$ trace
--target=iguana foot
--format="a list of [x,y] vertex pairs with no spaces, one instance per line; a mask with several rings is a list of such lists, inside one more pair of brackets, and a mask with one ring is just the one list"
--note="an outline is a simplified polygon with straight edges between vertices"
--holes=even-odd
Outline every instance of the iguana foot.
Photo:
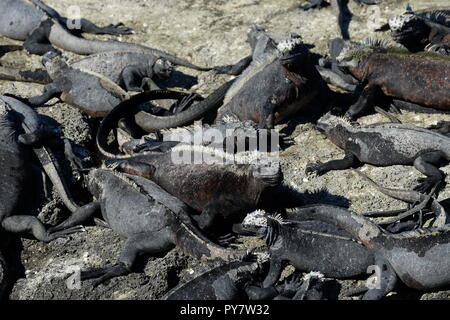
[[299,9],[306,11],[310,9],[320,9],[324,7],[326,7],[330,5],[329,3],[323,0],[316,0],[312,1],[308,1],[311,2],[310,4],[298,7],[301,8]]
[[424,194],[429,192],[436,184],[438,181],[437,182],[434,178],[430,178],[429,177],[425,178],[419,178],[418,180],[419,184],[415,187],[412,189],[414,190]]
[[201,96],[195,93],[192,93],[187,96],[183,97],[182,100],[173,107],[172,112],[175,114],[179,113],[185,110],[191,106],[194,101],[200,98],[201,98]]
[[320,176],[327,172],[324,170],[323,165],[324,164],[319,161],[318,162],[311,164],[307,165],[305,172],[308,175],[313,175]]
[[48,238],[48,242],[52,241],[58,238],[66,238],[71,234],[82,232],[86,232],[86,230],[83,226],[79,225],[81,226],[76,226],[72,227],[59,231],[53,232],[49,232]]
[[219,244],[220,245],[224,247],[229,247],[231,243],[235,242],[236,238],[237,237],[233,234],[229,233],[229,234],[224,235],[218,238],[217,241]]
[[119,23],[115,24],[111,24],[100,29],[106,34],[117,35],[127,35],[132,34],[134,33],[133,29],[130,28],[125,26],[123,23]]
[[98,268],[88,268],[81,271],[80,276],[81,281],[92,279],[97,279],[91,284],[94,288],[106,281],[113,278],[128,274],[129,272],[128,268],[122,263],[117,263],[119,264]]
[[425,47],[425,51],[432,52],[444,55],[446,55],[450,56],[450,47],[449,47],[445,45],[434,44],[430,43]]

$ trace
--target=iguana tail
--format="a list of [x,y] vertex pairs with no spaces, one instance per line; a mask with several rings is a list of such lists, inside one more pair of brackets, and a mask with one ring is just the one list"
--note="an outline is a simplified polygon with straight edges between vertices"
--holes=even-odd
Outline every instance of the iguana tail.
[[157,49],[137,44],[111,40],[107,41],[94,40],[90,40],[75,36],[70,33],[57,22],[53,20],[52,21],[51,29],[49,33],[49,39],[52,44],[58,47],[81,55],[85,55],[102,52],[111,51],[130,51],[135,50],[135,51],[148,53],[165,59],[176,65],[184,66],[193,69],[203,71],[210,71],[212,68],[197,66],[184,59],[175,56]]
[[[406,190],[386,188],[379,185],[372,180],[367,176],[361,172],[357,170],[351,170],[356,173],[379,191],[384,194],[398,200],[404,201],[411,204],[418,203],[420,204],[403,215],[409,215],[424,208],[427,204],[431,204],[431,208],[436,218],[433,224],[435,227],[444,225],[449,222],[449,219],[447,213],[442,205],[434,198],[430,195],[425,194],[412,190]],[[434,193],[434,188],[433,191],[431,194]]]
[[[120,103],[112,110],[109,113],[102,121],[97,132],[96,141],[97,148],[104,157],[111,158],[116,158],[119,156],[107,150],[110,149],[107,143],[107,139],[110,131],[117,127],[118,121],[122,118],[128,117],[133,115],[140,111],[138,106],[151,100],[166,99],[176,99],[180,100],[183,98],[188,96],[188,94],[176,91],[162,90],[154,90],[132,96],[131,98]],[[166,117],[160,117],[163,119]]]
[[247,255],[247,251],[228,249],[214,243],[206,237],[200,229],[194,224],[192,219],[185,213],[176,215],[178,223],[174,230],[175,238],[174,240],[176,245],[185,252],[193,256],[198,259],[207,260],[222,260],[220,261],[242,260]]
[[53,81],[52,80],[46,70],[42,69],[28,70],[22,70],[13,68],[9,68],[0,66],[0,80],[18,81],[25,82],[32,82],[42,84],[47,84]]
[[163,129],[178,127],[190,124],[194,121],[199,119],[204,116],[208,112],[217,109],[221,106],[228,90],[234,81],[233,79],[220,87],[202,101],[196,103],[186,110],[171,116],[155,116],[145,112],[140,112],[135,116],[136,124],[140,126],[144,130],[148,132],[152,132]]

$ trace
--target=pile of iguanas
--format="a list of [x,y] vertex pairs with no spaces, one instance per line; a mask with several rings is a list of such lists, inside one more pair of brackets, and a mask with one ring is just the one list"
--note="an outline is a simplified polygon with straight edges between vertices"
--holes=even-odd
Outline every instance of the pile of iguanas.
[[[169,53],[134,43],[84,39],[80,33],[126,35],[134,32],[122,24],[100,27],[83,18],[78,29],[68,28],[68,19],[39,0],[0,0],[0,9],[8,14],[0,20],[0,34],[24,44],[0,46],[0,55],[21,50],[42,56],[43,69],[24,70],[0,66],[0,80],[34,82],[44,85],[41,95],[29,98],[7,95],[0,96],[0,196],[0,236],[8,237],[27,232],[43,243],[84,231],[83,223],[97,215],[96,222],[127,238],[117,263],[99,268],[87,266],[81,271],[81,280],[94,279],[90,284],[97,286],[110,279],[133,272],[138,255],[166,252],[175,247],[204,262],[205,268],[166,293],[164,299],[329,299],[324,278],[342,279],[363,277],[368,269],[379,270],[372,278],[375,284],[361,289],[363,299],[381,299],[394,289],[399,280],[408,287],[419,290],[433,290],[450,285],[450,229],[446,201],[438,202],[435,197],[446,177],[438,168],[450,160],[450,127],[446,122],[428,129],[401,123],[393,114],[376,107],[377,111],[389,117],[390,122],[360,126],[355,120],[381,103],[396,112],[403,108],[427,112],[450,112],[450,8],[413,11],[409,6],[405,14],[390,18],[388,26],[397,45],[373,39],[360,43],[349,41],[348,26],[351,16],[346,1],[331,1],[339,9],[338,20],[342,38],[329,40],[330,56],[317,59],[299,34],[291,32],[284,34],[269,33],[261,25],[252,25],[247,34],[252,53],[234,65],[200,67]],[[283,184],[283,174],[277,151],[291,141],[274,129],[277,124],[289,121],[296,114],[311,116],[320,131],[345,153],[343,159],[308,164],[306,173],[322,175],[332,170],[344,170],[366,163],[378,166],[411,165],[426,176],[414,190],[401,190],[382,187],[360,172],[356,173],[386,196],[409,203],[407,209],[356,214],[342,207],[316,204],[304,205],[298,191]],[[103,119],[92,122],[96,128],[94,165],[87,166],[72,148],[74,143],[46,131],[41,118],[33,108],[43,106],[54,97],[77,108],[89,117]],[[166,89],[164,84],[177,66],[235,76],[208,96]],[[37,199],[30,199],[44,171],[71,213],[64,221],[52,226],[44,225],[35,215]],[[81,206],[73,200],[70,183],[61,167],[61,158],[54,155],[55,148],[62,152],[81,181],[83,189],[93,197]],[[6,297],[14,281],[10,264],[0,250],[0,295]],[[233,247],[236,237],[260,237],[266,245],[253,251]],[[286,264],[293,266],[297,273],[281,283],[280,278]],[[66,61],[64,50],[87,56],[77,61]],[[302,10],[325,7],[326,1],[310,1]],[[359,3],[375,5],[381,1],[360,0]]]

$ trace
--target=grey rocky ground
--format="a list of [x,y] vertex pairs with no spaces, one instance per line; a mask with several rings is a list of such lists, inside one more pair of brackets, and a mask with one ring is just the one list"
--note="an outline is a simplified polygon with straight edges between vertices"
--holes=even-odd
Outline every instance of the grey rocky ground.
[[[47,0],[46,2],[63,14],[67,14],[68,6],[80,6],[82,16],[102,25],[121,22],[135,30],[136,34],[120,37],[125,41],[141,43],[177,54],[197,64],[210,66],[234,63],[251,52],[245,40],[248,26],[254,23],[263,24],[269,31],[279,33],[296,32],[302,35],[304,41],[315,46],[312,51],[325,55],[327,40],[339,35],[334,14],[330,7],[317,11],[302,12],[298,8],[302,1],[296,0],[168,0],[164,1],[148,0]],[[22,239],[21,261],[25,270],[23,277],[18,280],[10,294],[10,299],[158,299],[170,288],[187,277],[200,267],[199,263],[175,250],[163,256],[143,260],[140,272],[117,278],[92,290],[89,281],[82,284],[81,288],[67,284],[66,278],[81,266],[100,266],[114,262],[119,255],[123,241],[110,230],[96,226],[90,226],[85,233],[73,235],[70,239],[60,239],[50,244],[43,244],[32,240]],[[306,164],[317,160],[326,161],[339,158],[344,154],[315,129],[309,121],[300,115],[277,129],[290,131],[295,144],[280,153],[286,183],[296,188],[301,192],[327,190],[321,196],[305,195],[305,201],[349,205],[353,211],[358,212],[400,208],[402,204],[378,193],[349,171],[331,172],[316,178],[307,177],[304,173]],[[54,100],[49,105],[38,109],[41,114],[54,118],[59,124],[54,128],[79,145],[78,151],[88,154],[93,135],[91,121],[74,108]],[[355,16],[350,25],[350,35],[355,40],[361,40],[369,36],[391,16],[403,12],[404,1],[383,0],[382,4],[374,6],[361,6],[350,0],[349,6]],[[376,181],[391,187],[412,188],[420,174],[412,167],[396,166],[381,168],[365,165],[362,170]],[[203,73],[180,68],[182,72],[199,78],[191,89],[201,94],[208,94],[230,77],[217,75],[213,72]],[[2,65],[21,68],[40,67],[40,58],[21,52],[14,52],[2,57]],[[39,94],[42,89],[41,85],[0,81],[0,94],[11,93],[27,97]],[[405,112],[399,117],[402,121],[422,126],[433,124],[440,120],[450,120],[450,115]],[[49,223],[54,223],[67,213],[56,194],[41,209],[40,217]],[[400,288],[398,293],[391,294],[391,298],[433,299],[438,298],[450,298],[450,291],[423,294]],[[448,0],[409,0],[415,10],[431,6],[448,5]],[[379,114],[361,118],[361,123],[372,123],[385,120]],[[245,237],[243,246],[252,247],[260,243],[254,239]],[[341,281],[344,291],[354,285],[356,281]],[[15,42],[0,37],[0,43],[9,44]],[[450,194],[448,190],[441,193],[440,198],[447,198]],[[447,175],[450,171],[448,166],[442,169]],[[387,33],[378,33],[382,37],[390,37]],[[102,39],[114,38],[107,36],[96,36]],[[67,53],[70,58],[78,58],[74,54]]]

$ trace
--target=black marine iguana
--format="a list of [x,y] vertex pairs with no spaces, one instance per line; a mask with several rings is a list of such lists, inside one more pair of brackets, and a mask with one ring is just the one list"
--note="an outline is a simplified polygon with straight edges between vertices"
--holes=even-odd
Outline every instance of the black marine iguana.
[[88,40],[80,37],[72,31],[77,31],[101,34],[131,34],[132,30],[120,24],[103,27],[99,27],[85,19],[79,20],[80,24],[81,30],[74,30],[72,25],[69,29],[70,19],[60,16],[60,14],[39,0],[4,0],[0,2],[0,12],[4,12],[4,16],[0,21],[0,34],[16,40],[20,40],[24,41],[24,47],[28,52],[42,55],[49,51],[56,51],[53,46],[79,54],[85,55],[95,53],[110,51],[135,51],[148,53],[168,60],[175,64],[198,70],[206,71],[212,69],[197,66],[185,60],[159,50],[137,44],[115,41],[112,40],[108,41]]
[[[326,276],[337,278],[353,278],[371,270],[376,272],[376,281],[364,295],[362,299],[380,299],[392,290],[399,279],[410,288],[421,290],[431,290],[450,285],[450,276],[448,272],[450,248],[450,229],[447,225],[440,228],[419,229],[399,234],[383,233],[376,225],[366,218],[339,207],[323,205],[299,207],[290,213],[290,217],[299,217],[292,220],[284,220],[280,218],[269,218],[261,212],[251,213],[244,220],[243,226],[265,238],[271,255],[271,265],[269,273],[264,282],[265,287],[274,284],[280,277],[283,261],[288,261],[299,270],[318,270]],[[311,230],[311,225],[328,224],[339,230],[339,234],[325,230]],[[322,250],[317,250],[318,245]],[[309,228],[304,226],[309,224]]]
[[446,8],[433,8],[415,11],[408,11],[404,14],[393,17],[389,20],[389,26],[392,32],[392,38],[397,42],[405,46],[410,52],[416,52],[426,50],[436,52],[450,56],[450,7]]
[[182,202],[165,191],[153,182],[141,177],[121,173],[108,169],[93,169],[84,177],[88,188],[96,200],[80,208],[63,223],[50,229],[54,231],[62,230],[74,225],[81,223],[90,217],[97,211],[101,210],[102,215],[110,228],[121,235],[127,238],[124,248],[118,262],[114,265],[101,268],[90,268],[81,272],[81,279],[97,278],[93,285],[95,286],[111,278],[127,274],[130,272],[138,255],[144,253],[154,254],[167,251],[177,246],[187,253],[199,259],[228,261],[234,259],[239,260],[245,257],[246,253],[241,251],[226,249],[208,240],[197,227],[190,215],[190,209]]
[[354,125],[345,119],[328,113],[317,121],[317,128],[321,131],[335,144],[345,151],[344,159],[308,165],[306,169],[306,173],[314,173],[321,175],[331,170],[344,170],[363,163],[379,166],[402,165],[414,165],[415,168],[426,176],[415,189],[424,193],[438,182],[443,180],[444,176],[437,167],[444,161],[450,161],[450,140],[447,136],[425,129],[408,124],[388,123],[380,123],[371,125],[359,126]]
[[300,300],[311,298],[318,298],[308,291],[317,287],[314,283],[320,276],[316,274],[307,275],[304,280],[297,276],[292,277],[281,284],[273,287],[263,288],[253,284],[256,278],[260,278],[265,270],[269,260],[268,254],[260,253],[254,253],[255,261],[234,261],[223,264],[210,266],[206,270],[194,275],[190,280],[181,283],[172,289],[161,298],[163,300],[271,300],[282,300],[293,299]]
[[450,57],[448,57],[430,52],[417,54],[410,53],[406,50],[390,47],[380,41],[371,39],[361,44],[347,44],[337,58],[339,66],[347,70],[365,86],[358,100],[346,113],[346,117],[355,118],[364,114],[373,103],[377,92],[382,91],[386,96],[416,105],[446,111],[450,110],[450,63]]
[[55,97],[59,97],[63,101],[72,105],[78,108],[82,111],[93,117],[102,117],[109,113],[112,109],[122,101],[128,99],[129,95],[125,91],[112,81],[96,73],[85,71],[81,71],[69,66],[59,54],[53,52],[49,52],[43,56],[42,61],[53,81],[44,87],[44,91],[41,96],[33,97],[27,100],[30,105],[35,106],[40,106]]
[[23,208],[26,189],[29,183],[30,175],[27,158],[29,158],[29,150],[25,146],[30,146],[38,142],[39,136],[39,132],[35,131],[28,133],[20,133],[23,120],[29,128],[39,128],[39,124],[34,123],[34,118],[25,117],[22,121],[19,116],[26,116],[26,113],[19,114],[12,109],[9,105],[3,101],[4,98],[0,100],[0,157],[2,164],[0,172],[0,176],[1,180],[0,189],[2,197],[0,211],[1,230],[14,233],[30,232],[37,239],[44,242],[48,242],[60,237],[76,232],[82,231],[82,227],[76,227],[70,228],[56,232],[52,232],[46,229],[42,223],[35,217],[31,215],[18,215],[18,210]]

